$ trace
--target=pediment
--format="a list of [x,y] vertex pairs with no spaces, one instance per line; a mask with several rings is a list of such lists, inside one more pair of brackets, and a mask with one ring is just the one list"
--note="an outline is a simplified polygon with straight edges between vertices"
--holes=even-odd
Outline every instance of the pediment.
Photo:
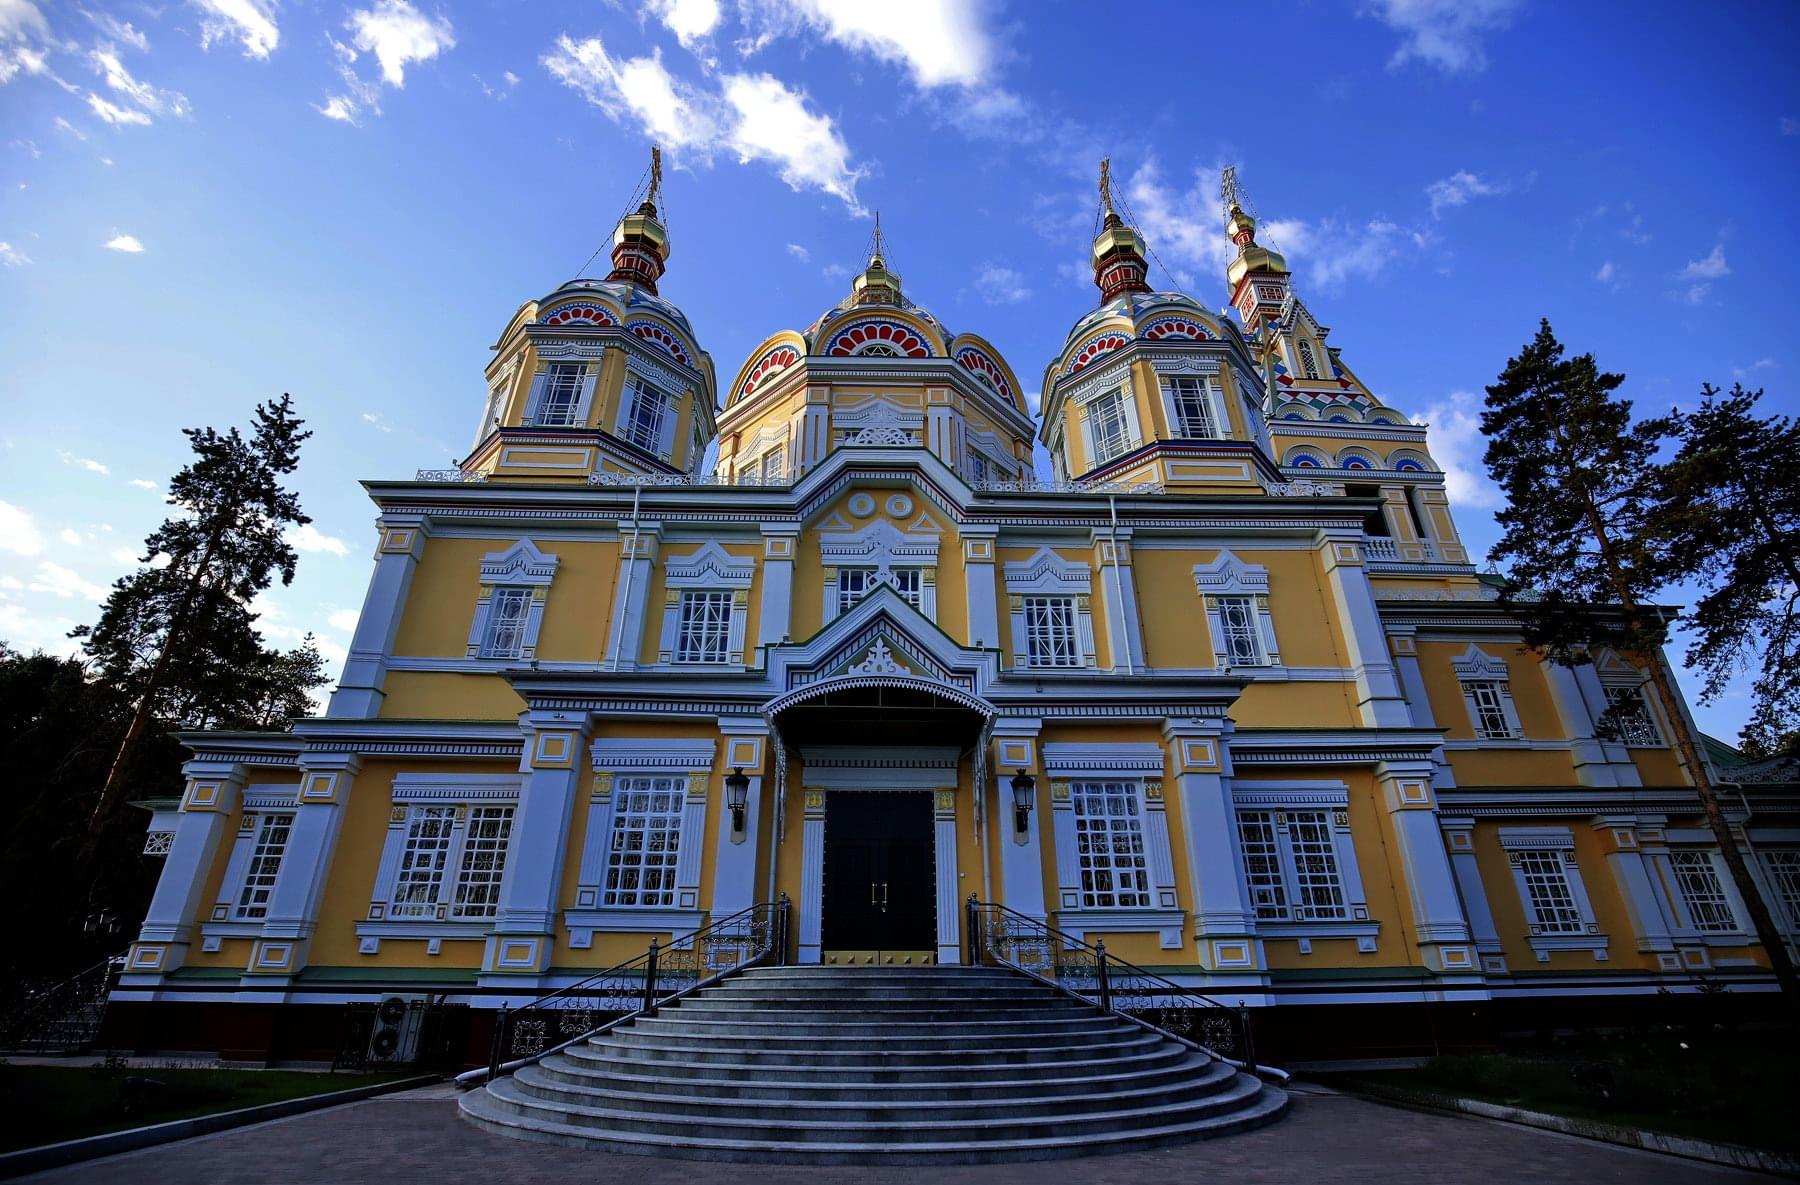
[[807,641],[769,648],[769,670],[780,686],[790,690],[820,681],[853,676],[883,676],[920,679],[977,694],[998,672],[993,652],[967,649],[957,644],[889,587],[878,588]]

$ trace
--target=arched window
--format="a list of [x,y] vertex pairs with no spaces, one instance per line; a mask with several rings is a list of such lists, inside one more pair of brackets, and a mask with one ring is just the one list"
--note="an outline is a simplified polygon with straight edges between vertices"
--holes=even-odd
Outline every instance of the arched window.
[[1303,377],[1309,379],[1318,379],[1320,376],[1316,358],[1310,342],[1302,339],[1298,345],[1299,355]]
[[1370,463],[1364,458],[1357,456],[1350,456],[1342,460],[1341,467],[1347,470],[1366,470],[1371,468]]
[[1425,472],[1425,466],[1416,459],[1408,457],[1404,457],[1392,463],[1392,468],[1397,471],[1408,472]]
[[1352,422],[1348,416],[1340,414],[1329,416],[1328,422],[1341,423],[1348,423]]
[[1297,453],[1290,455],[1287,464],[1293,467],[1310,468],[1324,468],[1323,463],[1318,457],[1308,453]]

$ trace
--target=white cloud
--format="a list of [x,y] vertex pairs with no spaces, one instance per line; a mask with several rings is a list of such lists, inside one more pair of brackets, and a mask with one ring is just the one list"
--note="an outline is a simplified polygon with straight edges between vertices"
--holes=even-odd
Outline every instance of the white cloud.
[[107,589],[86,579],[76,572],[62,565],[49,561],[43,561],[38,564],[34,577],[26,586],[29,591],[46,593],[67,599],[79,596],[96,603],[104,601],[107,595]]
[[121,547],[113,549],[109,554],[112,560],[119,565],[125,567],[134,567],[140,562],[140,553],[134,549]]
[[344,540],[325,534],[309,523],[286,532],[287,541],[299,551],[313,553],[328,553],[339,556],[348,556],[349,546]]
[[520,76],[509,70],[502,72],[502,78],[509,87],[516,87],[521,80]]
[[[1208,270],[1208,280],[1221,275],[1237,252],[1224,235],[1222,219],[1217,210],[1216,183],[1197,170],[1193,186],[1184,193],[1163,181],[1157,161],[1147,160],[1132,176],[1124,192],[1140,231],[1146,236],[1150,249],[1177,263]],[[1191,275],[1178,281],[1192,287]]]
[[93,92],[89,92],[86,100],[93,113],[104,121],[115,126],[126,126],[130,125],[147,126],[152,123],[150,116],[139,110],[120,106]]
[[710,35],[720,23],[721,9],[718,0],[649,0],[648,8],[676,37],[684,48],[692,49]]
[[201,43],[203,50],[223,41],[235,40],[241,43],[246,57],[266,60],[279,44],[279,30],[274,16],[275,6],[272,0],[188,0],[202,13],[201,30]]
[[810,251],[804,246],[797,244],[789,243],[786,248],[788,252],[798,260],[802,262],[807,262],[811,259]]
[[128,484],[135,487],[147,490],[156,490],[160,487],[157,482],[145,479],[129,479]]
[[1605,261],[1593,276],[1596,281],[1605,284],[1610,284],[1616,281],[1618,271],[1614,263],[1610,261]]
[[16,267],[31,263],[30,257],[21,252],[5,241],[0,241],[0,264],[9,267]]
[[393,432],[393,427],[385,422],[378,413],[362,413],[361,420],[385,433]]
[[1431,183],[1425,190],[1430,202],[1430,210],[1433,217],[1440,217],[1443,208],[1464,206],[1472,197],[1497,195],[1506,192],[1507,186],[1485,182],[1478,176],[1465,170],[1460,170],[1450,176]]
[[65,528],[58,532],[59,539],[64,543],[72,547],[80,547],[83,543],[83,538],[80,533],[72,528]]
[[1689,286],[1685,291],[1679,294],[1679,298],[1689,305],[1699,305],[1705,303],[1712,287],[1711,283],[1698,283]]
[[1800,135],[1800,118],[1789,116],[1784,116],[1779,118],[1778,125],[1780,133],[1785,136],[1793,136]]
[[1731,274],[1731,270],[1724,256],[1722,244],[1717,244],[1706,258],[1700,260],[1690,261],[1677,275],[1677,279],[1688,280],[1711,281]]
[[722,80],[725,99],[736,116],[728,141],[743,162],[758,159],[774,164],[783,180],[796,190],[812,186],[838,197],[857,215],[863,212],[854,190],[864,171],[850,166],[848,148],[830,117],[811,112],[803,96],[767,74],[729,75]]
[[40,554],[43,544],[42,537],[31,514],[22,508],[0,500],[0,550],[28,556]]
[[618,59],[611,56],[598,36],[577,42],[563,34],[541,61],[551,74],[617,122],[633,121],[665,146],[675,150],[691,149],[706,157],[717,143],[721,129],[713,107],[717,104],[685,81],[677,79],[663,66],[659,50],[648,57]]
[[1391,70],[1417,59],[1448,74],[1482,71],[1487,65],[1482,43],[1482,35],[1507,28],[1520,0],[1372,0],[1361,9],[1365,15],[1373,15],[1403,37],[1388,62]]
[[128,22],[107,13],[97,13],[83,10],[83,15],[110,40],[124,43],[141,52],[146,52],[150,49],[147,36]]
[[328,625],[332,628],[349,634],[354,631],[359,620],[360,614],[356,609],[338,609],[330,612],[326,619]]
[[1499,507],[1503,501],[1499,490],[1487,476],[1482,456],[1487,445],[1480,426],[1480,397],[1468,391],[1452,391],[1447,398],[1424,408],[1418,420],[1430,426],[1428,445],[1431,457],[1445,473],[1445,489],[1453,505],[1473,509],[1491,509]]
[[398,88],[404,87],[404,70],[408,63],[429,61],[456,45],[451,24],[445,17],[427,17],[405,0],[378,0],[372,9],[352,11],[345,27],[352,31],[352,42],[359,50],[375,54],[385,83]]
[[1746,380],[1752,377],[1756,372],[1778,368],[1779,364],[1775,358],[1765,356],[1746,367],[1738,367],[1733,370],[1734,379]]
[[[184,119],[191,115],[191,106],[186,97],[179,92],[161,89],[136,79],[123,64],[115,48],[109,45],[95,48],[89,52],[88,60],[95,72],[103,77],[108,87],[129,99],[146,116],[145,123],[150,115],[169,115]],[[94,96],[90,96],[90,106]]]
[[110,474],[110,467],[94,459],[78,456],[63,450],[59,455],[64,464],[83,469],[87,471],[105,475]]
[[993,263],[986,263],[980,269],[974,282],[981,297],[987,304],[998,305],[1021,303],[1032,296],[1032,291],[1025,283],[1023,276],[1016,270]]
[[987,80],[994,56],[989,35],[981,20],[983,5],[967,0],[912,0],[908,3],[845,2],[841,0],[766,0],[756,11],[764,19],[764,39],[804,27],[843,47],[905,67],[920,88],[949,85],[976,86]]
[[146,247],[133,235],[120,233],[103,244],[104,248],[124,253],[135,254],[144,252]]
[[72,136],[81,141],[88,140],[88,135],[61,115],[54,120],[54,126],[58,131]]
[[49,38],[49,26],[42,13],[31,0],[0,0],[0,42],[16,40],[22,41],[32,37],[44,39]]
[[329,119],[356,124],[356,104],[347,96],[330,96],[325,104],[316,108],[322,115]]

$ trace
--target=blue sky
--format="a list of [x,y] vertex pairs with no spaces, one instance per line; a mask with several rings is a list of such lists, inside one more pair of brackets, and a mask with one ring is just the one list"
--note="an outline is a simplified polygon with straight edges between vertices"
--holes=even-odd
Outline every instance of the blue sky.
[[[1434,0],[1120,8],[1015,0],[648,0],[644,3],[166,0],[155,3],[0,0],[0,351],[7,413],[0,437],[0,638],[60,650],[165,511],[158,488],[185,459],[182,425],[242,423],[253,402],[290,390],[315,431],[297,480],[310,513],[299,579],[263,601],[265,632],[284,644],[313,628],[337,670],[368,572],[372,510],[355,479],[404,476],[462,455],[480,413],[487,349],[518,305],[568,279],[608,236],[658,140],[669,154],[666,210],[674,251],[662,292],[687,310],[724,383],[768,332],[806,324],[845,290],[878,209],[907,292],[951,326],[987,335],[1033,390],[1069,325],[1097,300],[1085,267],[1097,158],[1106,154],[1171,286],[1224,303],[1217,170],[1234,162],[1304,298],[1382,400],[1431,424],[1463,533],[1479,552],[1496,537],[1474,424],[1482,388],[1547,315],[1565,341],[1627,375],[1641,405],[1691,404],[1702,380],[1767,385],[1772,406],[1795,412],[1796,189],[1800,120],[1793,9],[1770,3],[1692,7]],[[1708,730],[1734,736],[1747,708],[1736,694],[1697,711]]]

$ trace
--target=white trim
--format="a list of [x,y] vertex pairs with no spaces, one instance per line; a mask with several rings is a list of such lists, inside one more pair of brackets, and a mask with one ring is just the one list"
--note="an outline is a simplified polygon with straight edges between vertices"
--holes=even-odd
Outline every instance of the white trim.
[[[480,587],[465,652],[465,658],[528,662],[534,660],[549,589],[559,563],[559,556],[542,552],[529,538],[522,538],[506,549],[483,556],[479,571]],[[519,653],[515,655],[485,655],[484,651],[495,595],[502,589],[529,591],[525,616],[520,631]]]

